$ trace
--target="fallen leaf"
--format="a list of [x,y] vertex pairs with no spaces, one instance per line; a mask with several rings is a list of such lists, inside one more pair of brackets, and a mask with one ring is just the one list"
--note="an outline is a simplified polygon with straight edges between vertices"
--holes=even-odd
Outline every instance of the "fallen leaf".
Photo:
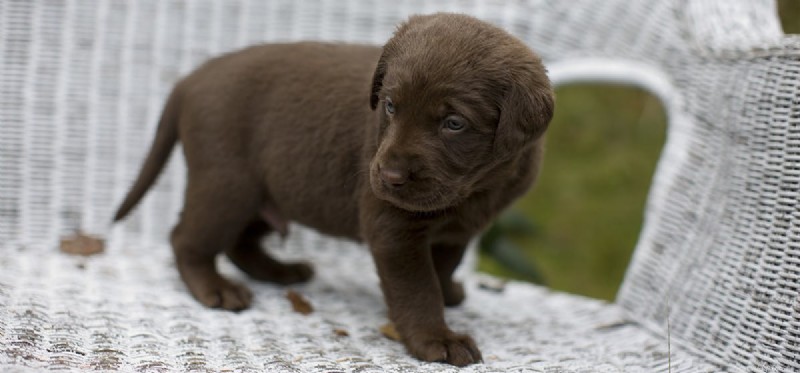
[[290,302],[294,311],[303,315],[307,315],[313,312],[313,307],[307,299],[300,294],[292,290],[287,290],[286,297]]
[[336,328],[338,329],[334,329],[334,332],[336,336],[343,337],[348,337],[349,335],[349,334],[346,330]]
[[395,341],[399,341],[401,340],[399,335],[393,323],[390,322],[381,326],[379,330],[386,337],[390,339]]
[[65,237],[60,240],[60,250],[65,253],[75,255],[79,255],[88,256],[98,254],[104,252],[104,240],[94,236],[87,235],[79,231],[73,235]]

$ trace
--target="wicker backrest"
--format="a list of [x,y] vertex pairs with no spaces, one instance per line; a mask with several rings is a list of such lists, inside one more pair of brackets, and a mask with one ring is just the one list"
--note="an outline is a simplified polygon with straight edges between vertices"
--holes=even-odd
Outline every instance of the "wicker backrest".
[[797,204],[800,192],[800,117],[797,94],[800,71],[800,39],[782,36],[772,0],[550,1],[451,0],[447,1],[289,0],[270,1],[252,0],[140,0],[127,2],[3,0],[0,4],[0,240],[36,248],[55,244],[59,236],[77,229],[110,237],[110,250],[132,250],[164,243],[179,210],[185,180],[183,160],[177,155],[142,205],[123,225],[111,229],[109,217],[137,172],[152,135],[161,106],[174,81],[207,58],[254,42],[310,39],[381,44],[408,14],[443,10],[469,13],[504,27],[530,44],[544,59],[557,85],[577,81],[623,82],[643,86],[661,97],[670,115],[669,133],[646,210],[646,224],[618,300],[633,319],[664,335],[669,317],[671,340],[724,366],[752,369],[797,370],[800,366],[800,215]]
[[663,335],[668,327],[673,342],[687,346],[719,365],[751,371],[787,372],[800,370],[800,209],[800,95],[800,39],[781,35],[774,4],[767,2],[677,1],[672,12],[665,13],[684,45],[655,62],[666,75],[666,81],[658,81],[656,88],[669,92],[666,101],[670,117],[669,134],[649,198],[645,225],[624,283],[617,300],[635,319]]

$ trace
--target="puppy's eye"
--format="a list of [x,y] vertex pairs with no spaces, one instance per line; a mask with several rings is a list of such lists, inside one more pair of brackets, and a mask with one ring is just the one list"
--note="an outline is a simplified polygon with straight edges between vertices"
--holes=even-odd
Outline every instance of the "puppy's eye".
[[395,108],[393,103],[390,97],[386,97],[385,100],[385,110],[388,115],[393,115],[395,112]]
[[453,116],[447,116],[443,121],[443,129],[452,132],[459,132],[463,130],[466,126],[465,122],[461,119],[457,117]]

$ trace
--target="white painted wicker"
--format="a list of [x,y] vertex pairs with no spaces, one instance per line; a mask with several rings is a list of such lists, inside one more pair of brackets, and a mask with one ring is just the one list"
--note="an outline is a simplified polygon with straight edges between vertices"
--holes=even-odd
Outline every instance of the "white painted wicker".
[[[124,371],[217,371],[436,372],[440,371],[639,372],[800,372],[800,113],[800,38],[783,36],[772,0],[559,1],[555,0],[344,1],[174,0],[101,1],[81,0],[57,1],[0,0],[0,371],[87,370]],[[177,155],[142,205],[123,225],[111,227],[110,215],[134,177],[150,141],[163,99],[176,79],[210,56],[256,42],[312,39],[381,44],[406,15],[440,10],[470,13],[512,31],[543,56],[555,82],[604,81],[637,84],[661,97],[671,117],[668,138],[649,199],[645,226],[618,300],[614,305],[513,282],[502,294],[476,288],[477,274],[464,270],[469,293],[465,306],[447,312],[451,327],[473,333],[487,361],[460,370],[441,364],[423,364],[407,356],[400,345],[382,337],[377,328],[385,322],[385,308],[364,247],[320,236],[299,226],[285,243],[274,238],[268,243],[282,255],[309,258],[319,274],[311,284],[297,287],[317,308],[309,317],[293,313],[279,286],[249,283],[255,294],[254,308],[239,314],[205,309],[189,297],[173,266],[166,238],[179,210],[184,180],[183,160]],[[78,229],[110,238],[106,253],[87,259],[58,253],[58,237]],[[220,261],[226,274],[242,278],[226,261]],[[347,330],[349,337],[337,336],[334,329]]]

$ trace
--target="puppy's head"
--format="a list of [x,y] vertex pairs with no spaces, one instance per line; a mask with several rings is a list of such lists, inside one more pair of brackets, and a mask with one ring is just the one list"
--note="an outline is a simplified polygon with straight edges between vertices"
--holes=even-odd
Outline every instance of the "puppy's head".
[[400,26],[384,48],[374,74],[370,102],[373,110],[380,110],[377,132],[377,151],[370,163],[370,185],[377,197],[409,211],[437,211],[453,206],[474,192],[474,187],[490,170],[507,165],[530,147],[544,132],[553,114],[553,95],[549,80],[539,58],[520,41],[502,30],[472,17],[454,14],[436,14],[425,16],[414,16]]

